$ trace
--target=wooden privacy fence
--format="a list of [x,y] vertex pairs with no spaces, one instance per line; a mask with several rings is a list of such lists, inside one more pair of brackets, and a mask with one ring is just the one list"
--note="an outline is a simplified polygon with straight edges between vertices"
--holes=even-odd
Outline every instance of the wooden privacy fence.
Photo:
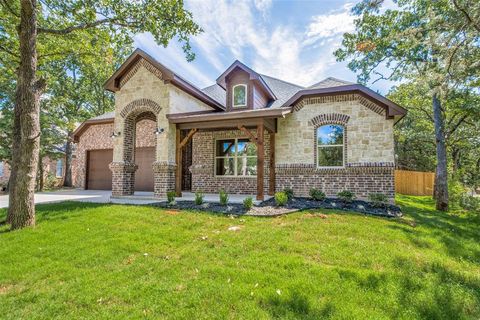
[[431,172],[408,171],[402,170],[395,170],[395,192],[398,193],[408,195],[433,195],[433,190],[435,177],[435,173]]

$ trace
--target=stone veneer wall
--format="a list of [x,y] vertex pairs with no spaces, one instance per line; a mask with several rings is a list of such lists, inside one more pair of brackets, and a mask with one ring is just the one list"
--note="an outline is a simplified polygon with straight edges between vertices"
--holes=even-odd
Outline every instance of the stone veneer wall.
[[[294,112],[283,119],[278,119],[278,132],[276,136],[276,190],[281,190],[287,187],[292,188],[297,195],[308,196],[310,188],[319,188],[329,196],[334,196],[342,190],[354,191],[359,199],[366,199],[370,193],[385,193],[392,202],[394,198],[394,156],[393,119],[386,119],[385,112],[382,108],[361,96],[354,94],[332,96],[308,98],[304,99],[294,107]],[[341,168],[329,169],[316,167],[316,128],[326,123],[337,123],[345,126],[345,144],[344,154],[345,166]]]
[[[207,193],[217,193],[222,189],[229,193],[236,194],[250,194],[255,195],[257,188],[256,177],[229,177],[215,176],[214,168],[215,154],[215,139],[247,138],[245,134],[239,130],[227,130],[225,131],[208,131],[196,133],[193,137],[193,156],[192,161],[193,165],[189,168],[192,174],[192,192],[199,191]],[[270,143],[269,134],[265,131],[264,137],[265,159],[264,182],[264,192],[268,195],[269,181],[269,158]],[[256,137],[256,129],[251,131]]]

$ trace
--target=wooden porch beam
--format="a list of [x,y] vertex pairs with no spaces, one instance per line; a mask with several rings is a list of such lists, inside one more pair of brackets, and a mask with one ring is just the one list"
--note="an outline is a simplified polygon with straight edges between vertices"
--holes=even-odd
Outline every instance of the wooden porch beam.
[[180,143],[180,148],[183,148],[193,136],[196,133],[198,129],[196,128],[192,128],[187,135]]
[[264,151],[264,125],[262,121],[257,127],[257,136],[256,140],[257,148],[257,195],[256,199],[262,201],[264,200],[264,160],[265,156]]
[[251,141],[252,142],[258,144],[257,139],[250,131],[243,126],[242,125],[238,125],[238,129],[245,133],[248,136]]

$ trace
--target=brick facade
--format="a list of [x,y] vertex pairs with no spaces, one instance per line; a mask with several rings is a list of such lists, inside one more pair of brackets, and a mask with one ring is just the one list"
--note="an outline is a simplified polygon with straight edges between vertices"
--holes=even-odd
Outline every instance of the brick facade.
[[[247,138],[245,134],[239,130],[230,130],[226,131],[212,131],[198,132],[193,136],[192,159],[192,165],[190,168],[192,175],[192,191],[201,191],[207,193],[216,193],[222,189],[229,193],[236,194],[255,194],[257,189],[257,181],[256,177],[236,177],[216,176],[214,170],[215,162],[215,141],[218,139]],[[265,132],[264,141],[265,154],[264,187],[264,191],[267,195],[269,186],[269,170],[268,165],[270,157],[270,141],[268,133]],[[256,130],[251,131],[256,137]]]

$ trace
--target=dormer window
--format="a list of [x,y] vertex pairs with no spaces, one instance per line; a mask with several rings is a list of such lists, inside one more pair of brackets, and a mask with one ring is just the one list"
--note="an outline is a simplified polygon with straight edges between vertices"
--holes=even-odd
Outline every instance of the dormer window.
[[233,100],[232,104],[234,108],[237,107],[246,107],[247,105],[247,85],[243,84],[240,84],[233,86],[233,91],[232,100]]

